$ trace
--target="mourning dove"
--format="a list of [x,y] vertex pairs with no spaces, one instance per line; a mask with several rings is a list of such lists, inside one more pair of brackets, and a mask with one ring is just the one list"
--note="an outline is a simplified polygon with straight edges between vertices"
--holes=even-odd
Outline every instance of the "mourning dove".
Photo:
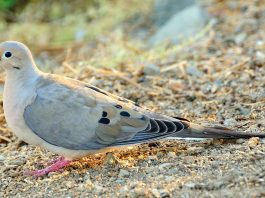
[[3,100],[5,117],[8,125],[13,132],[20,138],[27,143],[39,146],[62,156],[53,162],[55,163],[44,169],[28,172],[31,175],[40,176],[59,169],[69,164],[72,160],[76,160],[92,154],[105,152],[109,149],[154,141],[170,137],[185,138],[247,138],[255,136],[261,137],[265,137],[265,134],[249,134],[236,132],[222,127],[206,127],[194,124],[185,119],[158,114],[141,107],[132,101],[116,96],[91,85],[80,81],[65,77],[41,72],[36,66],[30,51],[24,44],[14,41],[7,41],[0,44],[0,53],[1,57],[0,64],[5,70],[7,75],[5,83]]

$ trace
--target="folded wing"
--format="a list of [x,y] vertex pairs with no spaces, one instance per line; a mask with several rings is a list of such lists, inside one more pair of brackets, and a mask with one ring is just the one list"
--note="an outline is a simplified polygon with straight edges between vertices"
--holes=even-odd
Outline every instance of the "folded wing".
[[119,97],[114,96],[95,87],[73,80],[66,78],[59,78],[52,75],[41,77],[38,81],[36,89],[37,95],[33,103],[25,108],[24,117],[26,123],[31,130],[46,142],[61,147],[74,150],[100,149],[106,147],[135,144],[163,138],[170,136],[186,128],[181,122],[175,119],[145,111],[130,101]]

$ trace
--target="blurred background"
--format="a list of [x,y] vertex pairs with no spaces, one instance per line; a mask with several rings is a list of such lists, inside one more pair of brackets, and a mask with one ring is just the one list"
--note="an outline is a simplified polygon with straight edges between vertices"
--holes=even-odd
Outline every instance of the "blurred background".
[[[224,33],[229,35],[222,35],[221,31],[217,31],[218,35],[222,36],[225,41],[229,40],[234,41],[238,44],[242,44],[250,32],[245,32],[240,34],[241,29],[254,24],[251,21],[248,17],[248,13],[256,15],[256,19],[260,17],[264,1],[259,1],[247,2],[243,0],[166,0],[147,0],[143,2],[132,0],[125,1],[121,0],[78,0],[74,1],[66,0],[60,0],[56,1],[50,0],[45,1],[35,0],[0,0],[0,40],[17,40],[23,42],[29,46],[37,57],[37,63],[47,70],[53,69],[67,60],[68,66],[71,62],[80,61],[79,64],[85,64],[95,67],[117,67],[123,65],[140,65],[148,63],[161,62],[165,58],[169,58],[175,59],[177,51],[189,45],[202,37],[206,37],[213,27],[221,23],[232,26],[226,28]],[[239,14],[247,16],[244,24],[236,24]],[[160,69],[154,66],[148,65],[145,71],[153,73]],[[78,67],[76,63],[74,67]]]
[[[67,54],[68,61],[81,60],[85,61],[94,66],[115,67],[127,60],[135,61],[137,59],[139,63],[157,57],[143,53],[158,44],[165,44],[155,49],[163,52],[170,42],[176,44],[185,39],[198,34],[207,23],[206,11],[201,8],[202,3],[195,0],[189,0],[185,1],[179,0],[147,0],[143,2],[135,0],[121,1],[123,0],[81,0],[73,1],[67,0],[49,1],[27,0],[2,0],[0,3],[0,38],[2,41],[7,40],[17,40],[26,43],[32,50],[37,57],[40,64],[45,67],[50,67],[51,63],[50,60],[46,63],[47,57],[53,57],[53,66],[61,64]],[[66,52],[63,50],[71,50]]]

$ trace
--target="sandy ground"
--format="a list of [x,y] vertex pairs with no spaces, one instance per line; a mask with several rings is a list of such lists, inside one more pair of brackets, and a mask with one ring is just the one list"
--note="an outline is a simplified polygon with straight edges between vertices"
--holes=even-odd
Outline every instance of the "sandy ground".
[[[256,138],[248,140],[214,140],[193,141],[189,140],[164,141],[137,146],[111,153],[87,157],[59,172],[35,179],[23,175],[24,170],[42,168],[51,160],[57,156],[34,146],[20,143],[6,127],[4,118],[1,113],[0,152],[0,197],[83,197],[87,196],[96,197],[201,197],[265,197],[265,140]],[[265,132],[265,5],[265,1],[257,1],[253,2],[239,1],[233,4],[216,1],[215,5],[207,8],[216,19],[216,23],[208,33],[200,39],[165,58],[158,59],[155,63],[161,69],[158,75],[146,75],[142,73],[144,65],[138,66],[136,62],[127,67],[120,65],[116,71],[115,75],[109,75],[113,70],[106,69],[98,70],[90,70],[78,77],[74,76],[75,63],[70,61],[67,65],[68,70],[59,70],[55,72],[85,80],[90,82],[108,91],[130,99],[161,113],[185,117],[197,123],[212,125],[221,125],[246,132]],[[104,45],[112,44],[113,40],[105,41]],[[100,45],[96,45],[95,49],[100,49]],[[122,73],[122,78],[117,72]]]

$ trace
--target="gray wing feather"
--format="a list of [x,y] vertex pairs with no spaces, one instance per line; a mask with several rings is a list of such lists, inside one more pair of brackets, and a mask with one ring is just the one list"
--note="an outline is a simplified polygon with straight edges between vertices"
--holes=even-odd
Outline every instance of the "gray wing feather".
[[[117,100],[103,91],[99,91],[95,88],[91,89],[87,86],[80,82],[76,81],[71,82],[71,79],[58,79],[53,76],[48,78],[41,78],[37,84],[37,95],[34,102],[26,107],[24,113],[24,120],[28,127],[36,134],[45,141],[53,145],[73,150],[77,150],[100,149],[105,147],[140,143],[164,138],[172,135],[182,130],[184,127],[182,123],[175,119],[159,115],[149,112],[141,112],[140,108],[134,106],[130,103]],[[110,124],[99,123],[103,111],[108,113]],[[119,115],[121,111],[126,111],[131,115],[129,117]],[[122,106],[122,110],[114,107],[118,104]]]
[[37,96],[33,104],[27,106],[24,113],[24,117],[25,121],[29,128],[40,137],[51,144],[62,147],[77,150],[83,149],[84,147],[92,149],[93,148],[99,148],[104,145],[95,145],[97,144],[86,145],[90,140],[95,139],[94,134],[94,129],[90,125],[89,121],[90,116],[93,112],[88,108],[76,105],[72,106],[63,102],[58,101],[58,102],[44,99],[39,96]]

